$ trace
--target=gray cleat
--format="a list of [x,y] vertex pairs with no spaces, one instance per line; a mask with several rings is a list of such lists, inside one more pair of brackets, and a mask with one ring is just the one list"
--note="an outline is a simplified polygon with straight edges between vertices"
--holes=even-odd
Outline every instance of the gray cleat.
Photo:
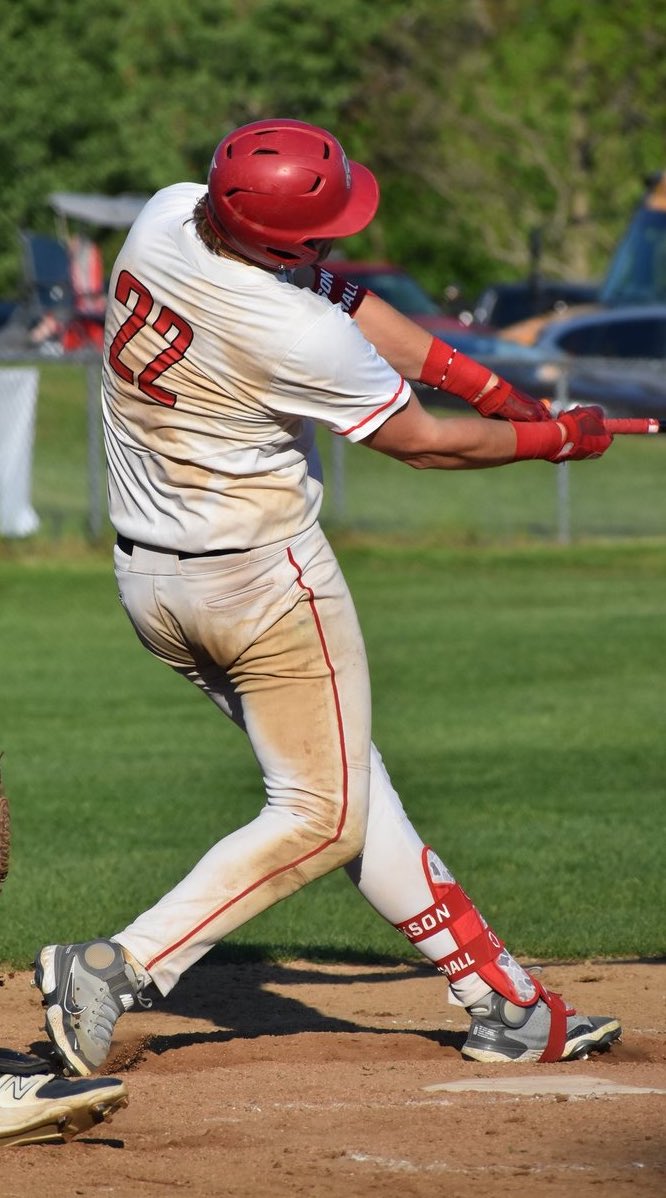
[[133,1007],[138,1000],[143,1005],[151,1005],[139,998],[140,986],[134,971],[125,961],[120,945],[110,940],[97,940],[89,942],[64,946],[54,945],[42,948],[35,959],[35,984],[42,992],[46,1012],[45,1028],[63,1065],[68,1072],[86,1076],[103,1065],[110,1049],[114,1028],[119,1016]]
[[589,1017],[577,1014],[573,1009],[565,1007],[559,996],[543,990],[537,1002],[522,1008],[494,991],[468,1010],[472,1017],[469,1035],[461,1051],[464,1058],[484,1063],[506,1063],[584,1059],[591,1051],[602,1052],[621,1036],[621,1027],[617,1019],[609,1017]]

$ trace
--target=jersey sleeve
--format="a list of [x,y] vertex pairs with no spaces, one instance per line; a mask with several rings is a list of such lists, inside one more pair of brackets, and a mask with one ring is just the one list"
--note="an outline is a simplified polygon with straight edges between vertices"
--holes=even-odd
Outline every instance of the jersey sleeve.
[[336,305],[330,307],[306,328],[281,361],[273,377],[267,402],[274,412],[315,420],[351,441],[359,441],[373,432],[408,402],[411,392],[409,384],[389,364],[366,339],[351,319]]

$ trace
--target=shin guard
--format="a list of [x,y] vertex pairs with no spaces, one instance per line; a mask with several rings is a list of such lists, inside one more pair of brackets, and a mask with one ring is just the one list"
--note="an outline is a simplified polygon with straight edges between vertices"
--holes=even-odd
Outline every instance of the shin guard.
[[477,974],[489,988],[518,1006],[528,1006],[535,1002],[541,990],[540,986],[514,959],[480,914],[462,887],[458,884],[431,848],[424,847],[422,857],[423,868],[433,900],[430,906],[395,927],[413,944],[423,947],[425,941],[432,940],[426,954],[452,984],[473,974]]

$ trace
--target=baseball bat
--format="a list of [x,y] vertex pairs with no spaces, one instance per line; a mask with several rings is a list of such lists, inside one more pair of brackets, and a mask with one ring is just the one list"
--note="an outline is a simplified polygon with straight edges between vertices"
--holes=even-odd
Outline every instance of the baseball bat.
[[[618,434],[623,435],[651,435],[661,433],[666,433],[666,420],[653,417],[643,418],[607,418],[603,419],[606,431],[614,435]],[[541,400],[548,408],[552,408],[552,401],[546,398]]]
[[655,418],[605,418],[604,423],[606,431],[612,434],[651,434],[666,433],[666,420]]

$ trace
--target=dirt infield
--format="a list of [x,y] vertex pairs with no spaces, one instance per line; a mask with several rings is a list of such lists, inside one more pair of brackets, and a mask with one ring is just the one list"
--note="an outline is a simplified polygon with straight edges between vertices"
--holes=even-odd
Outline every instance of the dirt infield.
[[[442,980],[421,964],[393,966],[320,965],[299,961],[288,964],[201,965],[191,971],[167,1000],[121,1019],[110,1072],[126,1074],[131,1104],[110,1123],[67,1145],[4,1148],[0,1162],[0,1192],[4,1198],[113,1194],[117,1198],[144,1198],[182,1193],[194,1198],[228,1195],[237,1198],[404,1198],[446,1193],[446,1198],[501,1198],[521,1192],[557,1198],[616,1198],[666,1194],[666,1078],[664,1034],[664,964],[634,962],[546,964],[541,979],[584,1012],[619,1015],[624,1025],[624,1041],[607,1054],[567,1065],[486,1067],[463,1062],[459,1054],[468,1017],[446,1002]],[[45,1051],[39,1000],[26,974],[5,974],[0,989],[0,1040],[9,1047]]]

